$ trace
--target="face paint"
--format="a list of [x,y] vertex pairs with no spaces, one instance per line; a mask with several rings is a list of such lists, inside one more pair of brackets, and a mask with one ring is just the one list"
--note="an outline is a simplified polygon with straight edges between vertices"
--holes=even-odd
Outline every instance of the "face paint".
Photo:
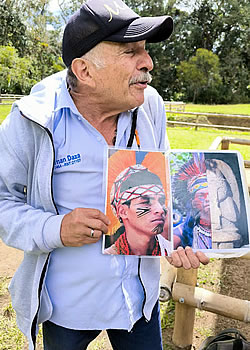
[[138,208],[136,211],[137,216],[138,218],[143,216],[149,213],[151,210],[150,208]]
[[163,225],[159,224],[151,231],[155,234],[159,234],[162,233],[163,229]]

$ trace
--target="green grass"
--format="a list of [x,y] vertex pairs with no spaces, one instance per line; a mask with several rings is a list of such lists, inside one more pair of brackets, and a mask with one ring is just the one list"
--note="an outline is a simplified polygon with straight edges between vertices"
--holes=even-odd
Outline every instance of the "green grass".
[[230,114],[235,114],[250,115],[250,104],[245,104],[225,105],[202,105],[190,104],[186,104],[185,108],[185,112],[198,112],[209,113]]
[[[197,112],[210,113],[231,114],[235,114],[250,115],[250,104],[246,104],[226,105],[202,105],[190,104],[186,104],[185,109],[186,112]],[[0,105],[0,124],[5,118],[9,113],[11,109],[11,106],[6,106]]]
[[0,125],[2,122],[6,117],[9,113],[11,109],[11,106],[10,105],[4,106],[5,105],[0,105]]
[[162,330],[168,328],[173,328],[174,326],[174,322],[175,304],[174,302],[171,298],[170,300],[164,303],[160,303],[160,308],[161,324]]
[[[187,149],[208,150],[208,149],[216,137],[221,136],[225,136],[246,139],[250,139],[250,133],[243,132],[227,131],[228,130],[222,131],[215,129],[211,129],[199,128],[196,132],[193,128],[181,127],[168,127],[167,132],[171,148],[174,149]],[[250,160],[250,146],[236,145],[231,144],[229,148],[231,150],[239,150],[245,160]]]

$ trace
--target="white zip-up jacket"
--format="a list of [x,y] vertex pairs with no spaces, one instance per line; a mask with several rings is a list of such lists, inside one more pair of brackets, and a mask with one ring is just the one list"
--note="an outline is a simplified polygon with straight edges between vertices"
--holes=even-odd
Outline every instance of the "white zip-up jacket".
[[[52,250],[63,246],[60,237],[60,226],[63,215],[58,215],[53,199],[52,181],[54,162],[54,148],[52,134],[52,127],[53,115],[57,105],[57,98],[61,85],[65,83],[65,71],[50,76],[34,86],[30,95],[13,104],[11,113],[0,126],[0,238],[8,245],[24,251],[24,258],[13,278],[10,285],[12,304],[16,312],[18,328],[29,338],[29,350],[34,349],[34,343],[38,328],[38,314],[42,289],[45,279],[49,255]],[[147,87],[145,95],[145,103],[139,108],[137,124],[137,129],[142,139],[149,140],[155,149],[167,150],[168,146],[165,142],[165,132],[166,126],[164,105],[162,99],[153,88]],[[139,265],[139,276],[145,292],[145,299],[143,305],[143,315],[150,320],[152,309],[158,297],[159,290],[160,262],[158,258],[142,258]],[[42,297],[46,302],[48,314],[51,307],[50,296],[46,295]],[[44,321],[44,315],[39,315],[40,320]]]

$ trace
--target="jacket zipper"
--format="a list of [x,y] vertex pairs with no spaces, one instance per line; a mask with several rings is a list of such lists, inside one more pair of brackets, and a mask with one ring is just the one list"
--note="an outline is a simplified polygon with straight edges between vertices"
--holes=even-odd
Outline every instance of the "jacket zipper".
[[[38,306],[37,311],[32,322],[31,333],[32,340],[35,348],[36,340],[36,328],[39,310],[40,308],[40,301],[42,288],[44,280],[48,265],[49,258],[51,253],[49,253],[42,271],[39,284],[38,293]],[[49,129],[45,127],[44,127],[37,123],[39,125],[43,128],[49,137],[52,145],[53,151],[53,163],[51,164],[54,164],[55,160],[55,152],[53,140],[52,135]],[[52,183],[53,173],[53,165],[52,167],[50,176],[51,180],[51,198],[57,215],[59,215],[59,213],[54,200]]]
[[[31,326],[31,337],[33,342],[34,348],[35,350],[36,342],[36,328],[37,324],[38,314],[40,307],[40,301],[42,288],[46,272],[48,266],[48,262],[50,255],[50,253],[49,253],[43,268],[40,278],[38,292],[38,307]],[[49,129],[27,117],[20,111],[21,115],[25,118],[34,123],[43,129],[47,134],[51,142],[53,151],[53,161],[53,165],[55,161],[55,152],[52,134],[51,133]],[[54,200],[52,183],[53,173],[53,167],[52,165],[50,177],[51,179],[51,198],[57,215],[59,215],[59,213]]]
[[138,268],[138,274],[139,280],[141,284],[143,289],[144,297],[142,305],[142,314],[146,321],[147,323],[148,321],[148,320],[145,315],[144,312],[144,308],[146,301],[146,290],[141,278],[140,272],[141,264],[141,257],[139,257]]

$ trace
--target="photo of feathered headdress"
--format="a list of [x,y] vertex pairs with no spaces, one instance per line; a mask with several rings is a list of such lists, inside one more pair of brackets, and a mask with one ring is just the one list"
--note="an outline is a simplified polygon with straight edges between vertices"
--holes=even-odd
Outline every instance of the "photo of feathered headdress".
[[117,212],[119,205],[129,200],[136,198],[141,195],[150,193],[165,194],[167,204],[169,197],[169,180],[167,185],[166,176],[167,172],[166,167],[165,156],[160,152],[147,152],[127,150],[118,150],[110,156],[108,160],[108,179],[107,190],[106,213],[111,221],[110,230],[109,234],[114,234],[121,225]]
[[191,158],[188,162],[183,164],[179,170],[174,176],[172,181],[173,185],[174,198],[178,201],[178,206],[186,208],[187,203],[198,190],[209,187],[208,186],[206,171],[206,165],[205,160],[204,153],[200,152],[201,153],[193,153]]

